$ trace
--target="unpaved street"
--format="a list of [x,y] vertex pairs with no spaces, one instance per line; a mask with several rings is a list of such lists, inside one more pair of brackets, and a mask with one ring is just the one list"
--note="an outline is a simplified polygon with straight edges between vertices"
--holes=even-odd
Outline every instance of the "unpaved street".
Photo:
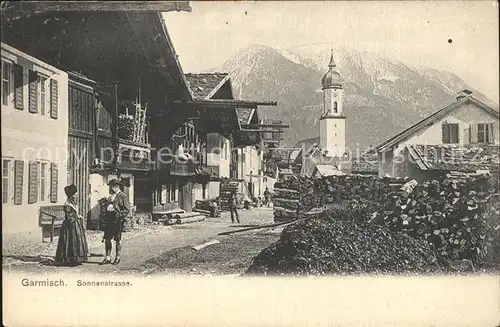
[[[14,261],[3,265],[3,269],[9,271],[19,271],[47,273],[63,272],[88,273],[179,274],[195,273],[214,274],[238,274],[245,271],[254,256],[280,236],[276,233],[269,233],[268,229],[222,236],[217,236],[220,232],[234,230],[244,226],[272,223],[273,217],[271,208],[254,208],[250,210],[240,210],[241,225],[231,224],[229,214],[224,212],[220,218],[209,218],[202,222],[182,225],[168,226],[159,226],[147,232],[127,240],[123,243],[122,262],[118,265],[98,265],[104,259],[104,243],[90,249],[90,257],[88,262],[78,267],[58,267],[48,264],[42,264],[37,260]],[[194,251],[191,247],[211,240],[219,240],[219,244],[211,245],[198,251]],[[37,252],[31,255],[36,258]]]

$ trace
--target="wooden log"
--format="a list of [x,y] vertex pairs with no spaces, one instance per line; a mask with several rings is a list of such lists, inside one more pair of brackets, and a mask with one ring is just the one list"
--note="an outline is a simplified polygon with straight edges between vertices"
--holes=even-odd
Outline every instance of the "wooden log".
[[289,221],[259,226],[241,229],[233,231],[223,232],[222,232],[217,235],[226,235],[253,230],[259,229],[270,228],[283,225],[290,224],[291,224],[308,219],[310,219],[309,216],[308,218],[298,219],[293,221]]
[[205,216],[201,215],[198,216],[182,218],[176,220],[176,224],[184,224],[188,223],[197,222],[205,220]]
[[173,215],[173,218],[176,219],[182,219],[191,217],[195,217],[201,215],[197,212],[189,212],[185,213],[182,213]]
[[202,209],[194,208],[193,211],[207,215],[210,215],[210,211]]

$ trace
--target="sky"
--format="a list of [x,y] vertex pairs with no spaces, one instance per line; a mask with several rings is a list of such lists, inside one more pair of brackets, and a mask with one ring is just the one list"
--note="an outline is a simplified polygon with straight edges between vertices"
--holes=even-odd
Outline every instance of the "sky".
[[294,47],[317,43],[331,43],[334,47],[338,45],[363,51],[368,51],[407,63],[450,71],[458,75],[469,85],[499,104],[499,40],[498,3],[494,1],[412,1],[408,2],[356,1],[293,1],[231,2],[191,1],[192,12],[171,12],[162,14],[184,72],[201,72],[218,67],[242,49],[253,44],[260,44],[294,51]]

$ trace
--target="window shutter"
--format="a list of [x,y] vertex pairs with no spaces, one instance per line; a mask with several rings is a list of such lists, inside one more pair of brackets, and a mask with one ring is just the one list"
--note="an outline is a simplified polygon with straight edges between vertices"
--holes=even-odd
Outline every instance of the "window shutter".
[[490,144],[494,144],[495,142],[494,136],[495,138],[494,131],[494,125],[495,124],[491,123],[489,124],[488,125],[488,139]]
[[50,85],[51,99],[50,106],[51,118],[57,119],[58,117],[58,81],[54,79],[50,79]]
[[20,160],[15,160],[14,171],[14,204],[17,205],[22,205],[23,191],[24,166],[24,161]]
[[478,128],[477,124],[471,124],[470,127],[470,143],[477,143],[478,141]]
[[16,109],[23,110],[24,108],[24,95],[23,88],[24,90],[23,83],[23,67],[17,64],[14,64],[14,85],[15,89],[14,96],[14,104]]
[[450,138],[449,125],[447,124],[442,124],[442,143],[450,143]]
[[31,70],[29,70],[29,112],[32,113],[37,113],[38,111],[38,99],[37,88],[38,84],[37,73]]
[[29,171],[28,192],[28,203],[30,204],[35,203],[37,202],[38,194],[38,187],[39,183],[38,178],[38,163],[36,162],[30,162],[29,165]]
[[451,140],[449,140],[453,143],[459,143],[459,124],[450,124]]
[[51,165],[51,176],[50,197],[50,201],[55,204],[58,200],[58,168],[57,164],[53,163]]

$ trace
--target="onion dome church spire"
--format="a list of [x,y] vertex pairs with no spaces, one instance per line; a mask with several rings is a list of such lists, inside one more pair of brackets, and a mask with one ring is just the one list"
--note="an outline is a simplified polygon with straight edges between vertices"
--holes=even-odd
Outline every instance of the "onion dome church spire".
[[341,76],[337,70],[336,69],[337,66],[334,61],[333,54],[333,49],[331,49],[331,56],[330,60],[329,65],[328,64],[329,69],[322,79],[322,89],[335,88],[342,88],[342,80]]

